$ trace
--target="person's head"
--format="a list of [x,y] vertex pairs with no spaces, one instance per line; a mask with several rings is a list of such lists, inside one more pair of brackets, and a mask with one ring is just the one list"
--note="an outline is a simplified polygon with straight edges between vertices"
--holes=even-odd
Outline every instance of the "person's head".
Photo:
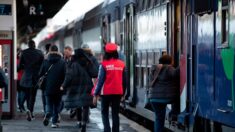
[[72,48],[70,46],[66,46],[64,49],[64,56],[67,58],[71,57],[73,52]]
[[166,55],[162,55],[164,56],[160,57],[159,61],[159,64],[168,65],[172,64],[172,57],[168,55],[164,54]]
[[47,53],[48,53],[51,46],[51,44],[49,43],[45,45],[45,49]]
[[83,49],[90,49],[89,45],[87,44],[82,44],[81,47]]
[[117,45],[114,43],[107,43],[105,46],[105,51],[104,60],[117,59],[119,58],[117,50]]
[[51,45],[49,49],[49,52],[58,52],[58,47],[55,45]]
[[87,53],[90,55],[94,55],[88,44],[82,44],[81,46],[81,50],[82,49]]
[[35,48],[36,46],[35,47],[35,42],[32,40],[31,39],[28,43],[28,47],[31,48]]

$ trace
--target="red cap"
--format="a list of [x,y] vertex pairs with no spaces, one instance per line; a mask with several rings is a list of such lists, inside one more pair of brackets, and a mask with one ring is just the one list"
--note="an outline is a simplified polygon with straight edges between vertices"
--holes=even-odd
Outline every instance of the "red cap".
[[107,43],[105,46],[105,50],[107,53],[111,53],[115,51],[117,51],[117,45],[114,43]]

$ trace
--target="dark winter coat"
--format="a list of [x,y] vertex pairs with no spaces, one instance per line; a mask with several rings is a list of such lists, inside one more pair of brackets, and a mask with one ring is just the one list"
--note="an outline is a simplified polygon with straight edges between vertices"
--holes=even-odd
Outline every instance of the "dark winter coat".
[[44,57],[42,52],[41,51],[34,48],[29,48],[23,51],[22,52],[18,69],[18,71],[23,69],[24,71],[20,84],[21,86],[26,88],[30,88],[34,87],[37,81],[39,76],[38,75],[40,68],[41,65],[43,61]]
[[45,95],[62,95],[62,90],[61,92],[60,88],[64,80],[66,70],[66,66],[65,62],[62,57],[62,55],[57,52],[50,52],[47,59],[45,59],[41,67],[39,74],[41,76],[45,75],[45,74],[48,70],[50,66],[52,66],[47,75],[44,83],[45,83],[44,88],[45,86]]
[[93,85],[91,81],[90,77],[87,71],[86,70],[81,64],[85,64],[87,62],[80,62],[83,60],[81,60],[76,59],[72,61],[70,66],[67,68],[66,73],[65,79],[63,85],[62,85],[66,91],[66,94],[64,98],[64,107],[67,108],[75,108],[92,105],[93,96],[92,98],[91,93],[91,92]]
[[[179,68],[175,69],[175,68],[169,65],[163,65],[163,66],[158,76],[156,81],[153,85],[149,90],[149,98],[152,99],[165,99],[172,100],[176,99],[179,95],[179,77],[180,71],[179,73]],[[159,69],[156,65],[151,68],[150,79],[150,81],[153,80],[154,76],[154,73]]]

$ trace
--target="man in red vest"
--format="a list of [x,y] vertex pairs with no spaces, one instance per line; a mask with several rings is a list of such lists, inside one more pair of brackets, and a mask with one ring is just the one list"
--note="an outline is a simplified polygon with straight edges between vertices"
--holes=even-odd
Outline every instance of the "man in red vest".
[[125,76],[125,65],[123,61],[119,59],[117,58],[119,58],[117,50],[117,45],[113,43],[107,43],[105,47],[105,51],[104,60],[101,65],[99,69],[98,81],[96,87],[95,86],[94,99],[94,104],[96,104],[98,95],[102,96],[101,97],[101,109],[102,119],[104,127],[104,132],[111,132],[111,130],[109,122],[109,105],[112,104],[111,106],[112,110],[112,117],[113,123],[112,128],[112,132],[119,132],[119,126],[120,122],[119,117],[119,110],[121,98],[122,98],[125,92],[126,87]]

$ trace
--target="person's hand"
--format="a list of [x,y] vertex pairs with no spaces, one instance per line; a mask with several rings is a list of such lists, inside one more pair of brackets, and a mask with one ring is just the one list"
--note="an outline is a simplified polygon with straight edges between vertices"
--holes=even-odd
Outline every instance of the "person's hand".
[[62,91],[65,89],[61,86],[60,89]]
[[98,98],[99,97],[95,96],[93,98],[93,104],[96,105],[97,103]]
[[122,102],[126,99],[125,98],[123,95],[121,98],[121,102]]

